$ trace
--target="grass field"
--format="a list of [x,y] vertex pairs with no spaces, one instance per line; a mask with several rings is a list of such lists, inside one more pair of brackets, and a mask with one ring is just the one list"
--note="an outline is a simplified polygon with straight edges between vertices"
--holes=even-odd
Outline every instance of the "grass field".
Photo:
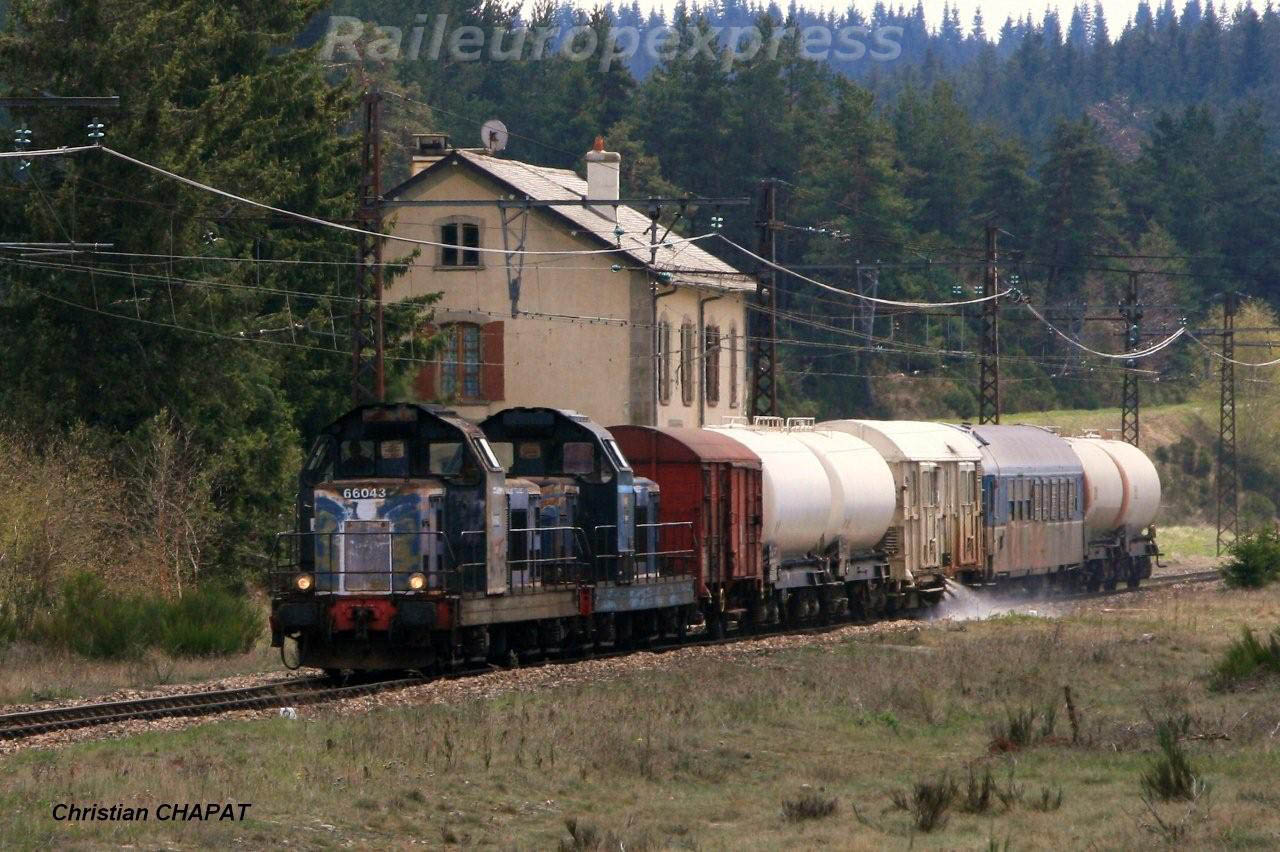
[[[609,849],[936,848],[1136,848],[1172,843],[1185,847],[1273,848],[1279,843],[1280,683],[1261,681],[1228,693],[1212,691],[1207,674],[1242,624],[1280,626],[1280,588],[1248,593],[1197,588],[1121,598],[1059,619],[1017,615],[963,624],[939,623],[861,636],[839,644],[726,658],[675,660],[655,671],[623,671],[611,679],[444,705],[376,709],[348,717],[302,708],[300,718],[235,721],[0,757],[0,804],[7,846],[211,846],[334,848],[349,846]],[[49,815],[55,802],[145,805],[182,800],[252,802],[244,823],[57,823]],[[1209,786],[1195,802],[1142,803],[1139,778],[1155,754],[1155,723],[1173,718],[1180,727],[1195,775]],[[946,778],[958,782],[958,796],[931,833],[894,802],[911,803],[913,785]],[[990,768],[996,790],[967,802],[969,772],[981,780]],[[1077,721],[1071,722],[1063,687],[1070,687]]]
[[0,649],[0,706],[96,696],[122,689],[141,689],[172,684],[199,682],[233,676],[283,670],[277,649],[270,648],[267,638],[261,638],[251,652],[223,657],[181,659],[153,651],[136,660],[108,661],[87,659],[65,650],[42,647],[31,643],[19,643]]
[[[1006,413],[1002,415],[1001,422],[1008,424],[1022,423],[1054,427],[1063,435],[1077,435],[1091,430],[1106,438],[1119,438],[1121,415],[1119,407],[1094,409],[1063,409],[1043,411]],[[1144,449],[1173,442],[1206,417],[1211,417],[1216,425],[1216,407],[1196,400],[1182,403],[1144,407],[1141,412],[1141,444]]]

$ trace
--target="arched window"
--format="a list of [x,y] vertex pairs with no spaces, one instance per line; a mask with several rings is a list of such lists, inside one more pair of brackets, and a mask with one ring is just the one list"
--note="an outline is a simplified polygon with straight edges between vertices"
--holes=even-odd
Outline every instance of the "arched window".
[[[481,324],[465,321],[447,323],[438,329],[441,345],[431,361],[419,371],[415,384],[417,398],[425,401],[438,400],[471,403],[498,401],[504,399],[504,324],[502,320]],[[435,335],[437,330],[433,325],[423,329],[425,335]]]
[[478,223],[458,220],[445,222],[440,225],[439,240],[444,245],[439,248],[439,267],[479,267],[481,254],[477,249],[480,247],[480,228]]
[[440,392],[445,398],[476,399],[480,397],[480,378],[482,365],[479,326],[471,323],[457,323],[445,328],[446,341],[441,357]]
[[730,326],[728,342],[729,350],[729,404],[730,408],[736,408],[739,403],[738,369],[739,359],[738,348],[740,344],[735,324]]
[[694,354],[696,329],[692,322],[686,320],[681,326],[681,341],[679,373],[682,395],[682,401],[685,406],[692,406],[694,398]]
[[659,404],[669,404],[671,393],[671,325],[665,318],[658,323],[656,344],[657,352],[657,392]]
[[703,364],[703,379],[704,397],[708,406],[717,406],[720,396],[720,359],[721,341],[720,328],[716,325],[706,325],[704,329]]

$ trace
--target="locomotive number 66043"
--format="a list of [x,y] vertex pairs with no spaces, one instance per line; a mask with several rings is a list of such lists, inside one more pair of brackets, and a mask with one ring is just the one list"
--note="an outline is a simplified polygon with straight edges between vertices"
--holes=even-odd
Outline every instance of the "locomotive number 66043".
[[387,495],[387,488],[348,488],[342,490],[342,497],[349,499],[378,498],[385,498]]

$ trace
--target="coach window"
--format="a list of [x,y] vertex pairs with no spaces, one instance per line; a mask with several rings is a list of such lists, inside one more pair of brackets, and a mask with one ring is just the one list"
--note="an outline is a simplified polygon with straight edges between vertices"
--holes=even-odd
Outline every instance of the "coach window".
[[720,395],[720,358],[721,342],[720,327],[713,325],[706,325],[704,331],[703,378],[704,398],[708,406],[714,407],[718,404]]
[[480,266],[480,226],[476,223],[464,221],[449,221],[440,225],[439,236],[441,245],[439,251],[439,266],[457,268],[475,268]]
[[665,318],[658,324],[656,345],[657,349],[658,391],[658,402],[664,405],[669,404],[671,393],[671,325]]

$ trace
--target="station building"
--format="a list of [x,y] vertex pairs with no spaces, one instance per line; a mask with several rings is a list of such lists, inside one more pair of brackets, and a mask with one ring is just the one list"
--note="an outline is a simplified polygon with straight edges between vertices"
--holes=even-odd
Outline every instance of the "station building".
[[[575,409],[604,424],[687,426],[715,425],[747,412],[747,301],[755,291],[755,280],[659,224],[656,234],[649,213],[624,204],[546,204],[552,202],[619,199],[620,155],[605,150],[602,139],[586,155],[586,181],[571,171],[510,160],[486,150],[454,148],[442,134],[417,135],[410,178],[385,194],[384,230],[393,235],[445,244],[422,249],[407,273],[389,282],[387,301],[441,292],[433,322],[446,339],[443,351],[416,373],[415,389],[418,400],[447,402],[464,417],[478,419],[512,406],[548,406]],[[400,252],[405,244],[389,241],[387,251]],[[582,254],[525,254],[519,252],[595,252]]]

